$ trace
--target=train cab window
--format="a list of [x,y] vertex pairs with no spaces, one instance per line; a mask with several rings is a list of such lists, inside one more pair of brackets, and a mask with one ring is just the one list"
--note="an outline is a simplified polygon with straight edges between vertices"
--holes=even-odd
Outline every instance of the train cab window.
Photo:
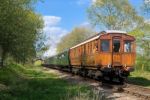
[[114,39],[113,42],[113,52],[120,52],[120,40],[118,39]]
[[125,41],[124,42],[124,52],[131,52],[132,41],[127,40]]
[[110,46],[109,41],[110,40],[101,40],[101,51],[104,52],[108,52],[109,50],[109,46],[110,48],[109,44]]

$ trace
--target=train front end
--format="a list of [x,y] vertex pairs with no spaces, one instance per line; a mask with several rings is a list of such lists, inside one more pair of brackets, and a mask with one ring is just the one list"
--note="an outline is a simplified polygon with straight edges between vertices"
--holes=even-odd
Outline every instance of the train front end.
[[136,49],[135,38],[133,36],[129,35],[125,32],[121,31],[107,31],[102,35],[100,37],[100,41],[101,45],[100,50],[101,50],[101,54],[103,54],[106,59],[101,59],[101,64],[105,66],[104,69],[108,69],[106,70],[112,69],[110,73],[110,78],[113,75],[118,77],[118,75],[121,79],[128,76],[130,72],[134,71],[135,60],[136,54]]

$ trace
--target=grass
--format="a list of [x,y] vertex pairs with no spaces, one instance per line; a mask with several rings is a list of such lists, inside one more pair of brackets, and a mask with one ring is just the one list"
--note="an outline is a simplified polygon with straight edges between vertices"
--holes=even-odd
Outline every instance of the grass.
[[[59,78],[57,74],[53,73],[48,73],[41,68],[42,67],[29,66],[25,66],[13,64],[1,69],[0,70],[0,100],[102,100],[107,99],[105,95],[99,91],[93,90],[87,86],[74,84],[73,83],[69,83],[65,80]],[[129,82],[135,84],[144,86],[150,88],[150,72],[146,71],[137,70],[133,72],[132,72],[129,78]]]
[[13,64],[13,65],[8,66],[5,68],[1,68],[0,71],[0,88],[4,87],[3,88],[5,89],[0,89],[0,100],[71,100],[68,98],[73,98],[77,96],[80,91],[81,95],[83,93],[85,94],[89,92],[90,90],[90,88],[86,86],[82,85],[79,85],[71,84],[64,80],[59,78],[58,77],[56,74],[48,73],[43,72],[40,67],[31,67],[27,66],[25,67],[21,65],[17,65]]
[[144,86],[148,88],[150,88],[150,72],[148,71],[137,70],[133,72],[132,72],[129,78],[129,82],[134,84]]

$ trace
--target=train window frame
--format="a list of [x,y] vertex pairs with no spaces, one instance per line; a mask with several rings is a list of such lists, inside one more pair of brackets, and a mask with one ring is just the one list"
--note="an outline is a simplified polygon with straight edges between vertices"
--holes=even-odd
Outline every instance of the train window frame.
[[[100,42],[100,52],[106,52],[110,52],[110,39],[101,39]],[[102,48],[102,43],[103,41],[107,41],[109,43],[108,48],[108,50],[106,51],[107,50],[102,50],[103,46]]]
[[[126,53],[132,53],[134,48],[133,46],[135,45],[133,43],[135,42],[132,40],[124,40],[123,47],[123,52]],[[130,46],[129,49],[130,47],[129,51],[127,50],[126,52],[125,49],[125,42],[130,42]],[[126,46],[127,48],[127,45]]]
[[[115,38],[111,41],[113,42],[112,45],[112,51],[115,53],[120,53],[121,51],[121,40],[119,38]],[[118,44],[119,44],[119,45],[118,46]]]
[[89,42],[88,44],[88,56],[90,51],[89,48]]
[[88,44],[86,43],[85,47],[86,51],[85,49],[86,53],[85,51],[86,56],[88,53]]
[[[96,50],[95,52],[101,51],[100,49],[99,51],[98,41],[96,39],[94,42],[94,47]],[[100,45],[101,45],[101,44],[100,43]],[[97,48],[95,48],[95,47],[96,47]]]
[[74,48],[74,57],[76,57],[76,48]]
[[91,42],[89,43],[90,47],[89,45],[90,49],[89,47],[90,53],[91,55],[92,47]]

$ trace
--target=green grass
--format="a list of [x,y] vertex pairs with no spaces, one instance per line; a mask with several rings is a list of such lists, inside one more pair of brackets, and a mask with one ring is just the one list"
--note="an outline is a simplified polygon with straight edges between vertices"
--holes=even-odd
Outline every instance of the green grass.
[[5,68],[1,68],[0,71],[0,84],[1,84],[8,88],[1,90],[0,88],[0,100],[66,100],[66,98],[69,93],[69,98],[71,98],[77,95],[80,90],[81,93],[85,93],[90,90],[87,86],[71,84],[66,81],[62,79],[58,78],[56,74],[48,73],[43,72],[40,67],[31,67],[27,66],[25,67],[20,65],[16,65],[12,64],[14,65],[8,66]]
[[[1,69],[0,70],[0,100],[96,100],[93,98],[100,98],[104,99],[105,98],[104,94],[98,93],[99,92],[95,91],[97,93],[93,93],[93,89],[92,91],[88,86],[73,84],[74,83],[69,83],[66,81],[62,79],[58,78],[58,75],[53,73],[49,73],[45,71],[40,67],[31,66],[25,66],[13,64]],[[143,71],[137,70],[133,72],[132,72],[129,78],[129,82],[135,84],[143,86],[150,88],[150,72],[146,71]]]
[[150,72],[148,71],[137,70],[133,72],[132,72],[129,78],[129,82],[134,84],[144,86],[148,88],[150,88]]

